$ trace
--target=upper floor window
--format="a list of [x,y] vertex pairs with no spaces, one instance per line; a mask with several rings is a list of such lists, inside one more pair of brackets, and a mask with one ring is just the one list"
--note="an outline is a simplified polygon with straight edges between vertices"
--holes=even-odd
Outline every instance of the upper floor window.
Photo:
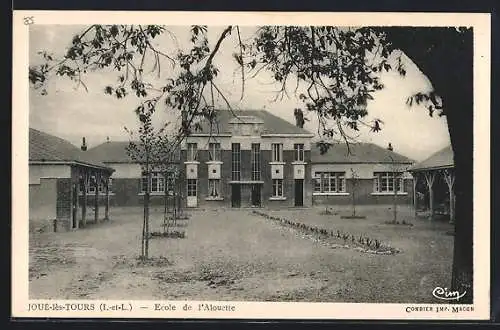
[[212,161],[220,161],[221,159],[221,148],[220,143],[209,143],[209,160]]
[[275,162],[282,162],[283,160],[283,144],[277,143],[273,143],[272,146],[272,161]]
[[374,172],[374,192],[381,193],[394,193],[396,188],[396,192],[404,192],[403,176],[401,172]]
[[232,160],[231,164],[232,168],[232,180],[235,181],[239,181],[241,178],[241,153],[240,144],[238,143],[232,143]]
[[294,157],[295,161],[304,161],[304,144],[294,144]]
[[196,161],[197,159],[197,144],[195,143],[187,143],[187,160],[190,161]]
[[251,155],[252,175],[252,180],[260,180],[260,144],[258,143],[253,143],[251,146]]

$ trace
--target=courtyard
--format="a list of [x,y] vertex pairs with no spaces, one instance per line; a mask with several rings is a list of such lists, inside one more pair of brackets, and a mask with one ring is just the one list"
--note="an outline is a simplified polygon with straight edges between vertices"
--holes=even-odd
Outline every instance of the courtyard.
[[[399,253],[387,255],[365,253],[353,248],[333,248],[255,213],[250,209],[209,209],[189,211],[190,217],[185,228],[186,238],[153,237],[150,241],[150,260],[139,261],[142,218],[142,207],[111,208],[109,221],[66,233],[42,232],[30,232],[30,288],[30,299],[124,299],[147,300],[215,300],[332,302],[417,303],[437,303],[431,293],[436,286],[446,286],[450,283],[453,246],[452,224],[413,218],[412,210],[405,206],[398,207],[398,218],[413,225],[397,225],[385,223],[393,218],[390,206],[372,206],[357,208],[357,214],[366,215],[366,219],[342,219],[341,215],[349,215],[349,207],[325,211],[325,206],[306,209],[258,210],[267,214],[334,231],[339,230],[376,239],[397,249]],[[162,209],[153,207],[151,231],[162,231]]]

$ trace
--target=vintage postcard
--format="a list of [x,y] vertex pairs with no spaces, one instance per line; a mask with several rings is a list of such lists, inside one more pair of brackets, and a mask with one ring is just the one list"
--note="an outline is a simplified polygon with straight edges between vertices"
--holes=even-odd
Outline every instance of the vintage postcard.
[[490,229],[490,15],[478,13],[373,13],[137,12],[15,11],[13,18],[13,60],[12,317],[93,318],[299,319],[478,320],[489,319]]

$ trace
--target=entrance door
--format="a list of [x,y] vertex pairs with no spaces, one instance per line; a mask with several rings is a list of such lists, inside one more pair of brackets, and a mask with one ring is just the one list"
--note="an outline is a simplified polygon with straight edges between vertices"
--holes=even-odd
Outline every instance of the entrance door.
[[187,207],[197,207],[197,179],[188,179],[187,182]]
[[303,207],[303,179],[295,179],[295,206],[301,207],[302,205]]
[[255,206],[260,207],[261,205],[261,196],[260,185],[256,184],[253,184],[251,187],[251,198],[252,206]]
[[241,205],[241,186],[238,184],[234,184],[230,187],[232,187],[231,196],[231,203],[232,207],[237,208],[239,208]]
[[73,195],[72,202],[72,228],[77,228],[78,222],[77,218],[78,204],[78,193],[76,184],[73,184],[72,189],[72,197]]

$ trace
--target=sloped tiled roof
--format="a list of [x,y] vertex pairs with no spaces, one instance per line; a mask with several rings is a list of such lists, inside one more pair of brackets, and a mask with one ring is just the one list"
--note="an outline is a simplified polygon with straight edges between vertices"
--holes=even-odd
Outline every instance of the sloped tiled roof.
[[[239,117],[243,123],[244,122],[257,120],[263,122],[263,134],[306,134],[311,135],[310,131],[300,128],[284,119],[264,110],[217,110],[217,116],[210,128],[210,123],[204,121],[201,125],[202,130],[200,131],[193,132],[194,135],[202,133],[203,134],[231,134],[231,127],[230,123],[233,122],[237,123]],[[252,120],[251,117],[255,117]]]
[[453,158],[454,156],[453,151],[451,145],[446,147],[433,154],[428,158],[412,167],[410,170],[417,171],[432,169],[445,168],[454,167],[454,162]]
[[346,143],[333,143],[325,154],[321,155],[319,147],[314,144],[311,147],[311,162],[314,163],[390,163],[394,162],[399,163],[410,164],[414,162],[412,160],[402,155],[395,152],[371,143],[358,143],[349,145],[350,153],[348,153],[348,149]]
[[87,150],[86,153],[90,155],[93,159],[98,159],[102,162],[107,163],[112,163],[116,162],[120,163],[125,162],[131,162],[131,159],[127,153],[126,148],[130,143],[127,141],[108,141]]
[[91,157],[69,142],[61,138],[32,128],[29,128],[29,162],[76,162],[85,165],[97,167],[102,167],[109,169],[105,164]]

